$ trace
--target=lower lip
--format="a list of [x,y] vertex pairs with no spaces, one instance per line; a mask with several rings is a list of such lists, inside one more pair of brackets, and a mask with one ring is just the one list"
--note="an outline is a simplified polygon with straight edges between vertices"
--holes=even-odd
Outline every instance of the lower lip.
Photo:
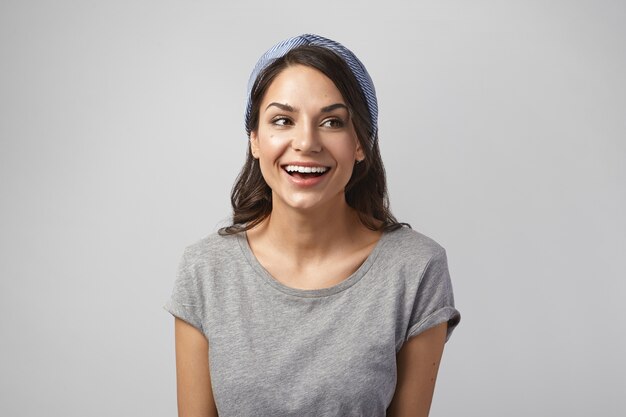
[[296,186],[306,188],[315,186],[325,180],[326,175],[328,175],[329,171],[327,171],[321,176],[305,178],[301,178],[295,177],[289,174],[283,169],[283,172],[287,177],[290,182]]

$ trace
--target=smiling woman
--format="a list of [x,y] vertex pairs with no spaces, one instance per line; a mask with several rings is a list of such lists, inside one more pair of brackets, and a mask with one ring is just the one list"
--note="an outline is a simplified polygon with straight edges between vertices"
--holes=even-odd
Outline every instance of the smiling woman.
[[342,96],[331,80],[316,69],[301,64],[287,67],[273,80],[262,101],[258,127],[250,133],[251,153],[259,162],[262,175],[272,192],[272,211],[274,215],[292,208],[298,208],[302,212],[312,209],[330,214],[348,212],[344,190],[352,174],[354,162],[363,159],[364,155]]
[[443,347],[461,318],[454,301],[445,251],[437,242],[397,221],[389,211],[384,170],[378,147],[377,104],[373,84],[362,63],[345,46],[316,35],[302,35],[279,43],[263,55],[250,76],[246,123],[249,138],[248,157],[232,191],[233,224],[186,247],[172,296],[165,307],[176,317],[176,350],[179,415],[230,416],[428,416]]

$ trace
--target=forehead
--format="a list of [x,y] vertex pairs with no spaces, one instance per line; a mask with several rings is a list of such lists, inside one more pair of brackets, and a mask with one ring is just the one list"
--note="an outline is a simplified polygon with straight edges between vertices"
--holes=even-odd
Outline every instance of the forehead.
[[279,73],[269,86],[263,99],[263,103],[275,102],[275,101],[288,104],[295,106],[299,106],[309,104],[323,106],[330,104],[339,103],[346,103],[333,81],[320,71],[314,68],[302,65],[289,66]]

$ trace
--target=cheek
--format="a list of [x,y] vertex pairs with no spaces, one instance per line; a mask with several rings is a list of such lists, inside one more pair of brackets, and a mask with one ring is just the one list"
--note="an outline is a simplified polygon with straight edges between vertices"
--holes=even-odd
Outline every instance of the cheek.
[[266,177],[270,172],[269,170],[273,168],[285,151],[286,147],[285,141],[281,138],[273,134],[269,134],[260,138],[259,139],[259,160],[262,173]]
[[355,157],[357,153],[357,147],[353,142],[348,140],[340,146],[335,147],[334,154],[344,163],[350,162],[354,162]]
[[273,133],[269,133],[260,138],[259,142],[259,146],[262,151],[267,154],[274,154],[283,152],[288,145],[288,139],[279,134]]
[[261,175],[265,181],[267,185],[273,188],[274,184],[274,178],[276,175],[273,163],[271,159],[263,155],[259,159],[259,166]]

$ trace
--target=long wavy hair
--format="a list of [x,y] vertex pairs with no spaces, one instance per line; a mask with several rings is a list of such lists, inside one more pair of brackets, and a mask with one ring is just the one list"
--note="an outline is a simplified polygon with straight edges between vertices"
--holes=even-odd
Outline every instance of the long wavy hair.
[[[372,126],[365,96],[361,90],[357,80],[348,66],[338,55],[323,47],[307,45],[295,48],[273,62],[260,73],[253,85],[251,95],[251,114],[247,122],[246,131],[257,131],[259,120],[260,106],[266,92],[272,82],[285,68],[295,65],[302,65],[314,68],[326,75],[337,87],[347,104],[356,133],[365,156],[363,161],[354,165],[353,173],[345,188],[346,203],[357,211],[361,222],[371,230],[391,230],[410,225],[398,222],[390,211],[387,190],[385,172],[378,144],[377,135],[372,137]],[[230,235],[251,229],[269,216],[272,210],[272,191],[263,178],[258,160],[253,158],[249,144],[246,160],[231,191],[231,202],[233,209],[232,225],[219,229],[219,235]]]

